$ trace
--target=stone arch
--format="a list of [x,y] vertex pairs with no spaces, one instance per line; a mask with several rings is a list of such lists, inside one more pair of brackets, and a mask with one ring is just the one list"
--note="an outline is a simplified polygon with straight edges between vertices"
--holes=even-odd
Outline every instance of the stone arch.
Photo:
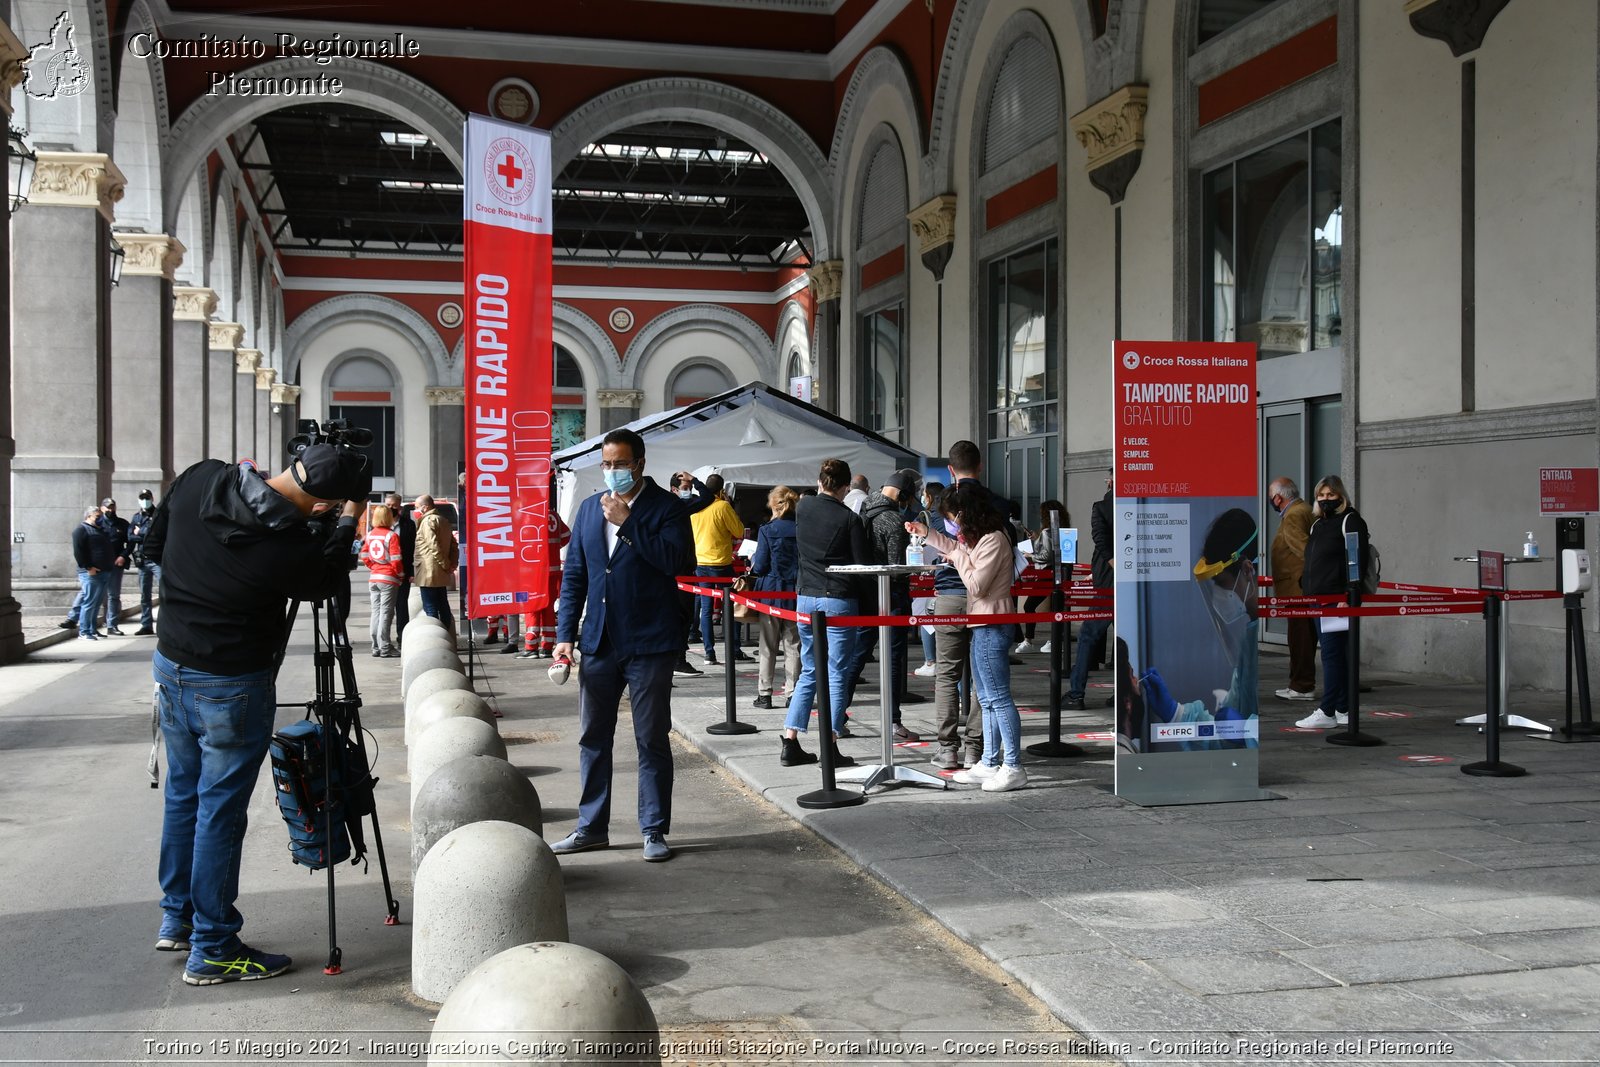
[[[764,382],[776,382],[779,368],[772,339],[760,325],[747,316],[720,305],[706,304],[688,304],[664,312],[642,327],[627,349],[623,362],[621,378],[626,387],[637,388],[646,366],[667,340],[691,331],[704,331],[718,334],[735,342],[748,352]],[[737,385],[739,377],[730,370],[730,375]]]
[[184,258],[175,275],[180,283],[195,286],[209,286],[212,251],[212,236],[210,203],[205,193],[206,175],[202,172],[195,174],[185,186],[177,215],[170,220],[171,230],[186,247]]
[[[279,59],[246,69],[250,77],[313,78],[323,74],[337,75],[345,85],[338,102],[367,108],[399,120],[431,138],[461,171],[463,163],[463,113],[446,98],[414,77],[382,64],[360,60],[337,60],[323,67],[312,59]],[[203,96],[173,124],[168,135],[168,173],[189,174],[232,131],[269,112],[307,102],[299,96]],[[183,190],[174,182],[164,190],[168,205],[173,207]]]
[[112,158],[127,179],[124,195],[116,209],[118,224],[147,232],[164,232],[168,223],[163,201],[162,162],[168,126],[168,105],[163,63],[154,57],[140,58],[127,49],[126,43],[133,34],[154,34],[157,28],[144,0],[137,0],[125,9],[119,40],[124,43],[113,66],[117,74],[115,119]]
[[232,179],[225,171],[220,174],[216,193],[211,199],[210,256],[208,274],[210,286],[218,295],[216,318],[222,321],[236,321],[238,290],[238,248],[240,242]]
[[298,316],[285,332],[283,347],[284,357],[283,380],[296,382],[304,354],[320,335],[332,328],[351,322],[376,322],[396,331],[413,344],[418,352],[426,355],[428,363],[428,386],[461,385],[460,361],[453,364],[437,332],[421,314],[399,301],[372,294],[345,294],[321,301]]
[[561,335],[566,347],[592,377],[591,394],[606,388],[621,388],[626,385],[622,372],[623,364],[609,334],[592,318],[573,306],[558,301],[553,303],[553,316],[555,331]]
[[810,315],[805,306],[798,300],[788,300],[780,311],[776,334],[775,357],[777,364],[777,379],[774,384],[787,390],[789,372],[788,361],[791,353],[798,354],[802,359],[806,373],[810,374],[812,359],[810,325]]
[[[850,158],[846,154],[857,139],[859,126],[864,121],[863,110],[870,99],[881,89],[892,93],[903,112],[906,128],[900,133],[910,160],[920,159],[927,149],[927,129],[922,117],[923,111],[902,56],[886,46],[878,46],[866,53],[856,67],[841,101],[829,158],[829,174],[836,190],[845,188],[843,170]],[[918,190],[922,200],[937,194]]]
[[259,350],[261,346],[259,326],[259,282],[257,277],[259,264],[256,253],[256,235],[252,227],[246,225],[238,250],[235,277],[238,281],[237,302],[237,321],[244,327],[243,342],[245,347]]
[[552,169],[557,174],[587,145],[615,130],[643,123],[671,120],[688,121],[725,131],[749,143],[777,164],[805,209],[811,228],[814,260],[829,258],[835,245],[831,228],[832,185],[826,160],[813,140],[786,114],[751,93],[722,83],[695,78],[658,78],[631,83],[595,97],[568,115],[552,131]]

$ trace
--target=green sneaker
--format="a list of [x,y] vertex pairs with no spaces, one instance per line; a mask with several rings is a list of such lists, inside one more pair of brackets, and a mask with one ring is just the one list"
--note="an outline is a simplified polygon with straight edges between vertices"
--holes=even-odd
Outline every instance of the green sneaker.
[[182,978],[185,983],[198,986],[265,979],[278,976],[291,969],[292,959],[285,955],[263,952],[242,944],[225,959],[200,958],[198,964],[192,955]]

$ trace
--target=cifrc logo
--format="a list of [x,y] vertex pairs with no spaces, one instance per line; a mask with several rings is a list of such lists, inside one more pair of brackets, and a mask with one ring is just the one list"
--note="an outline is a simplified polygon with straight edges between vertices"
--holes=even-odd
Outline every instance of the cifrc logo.
[[1140,366],[1141,358],[1137,352],[1129,351],[1122,356],[1122,361],[1125,367],[1130,370],[1136,369]]
[[514,138],[501,138],[492,142],[485,154],[483,163],[486,186],[498,200],[511,206],[519,206],[531,197],[534,186],[534,173],[532,159],[523,144]]

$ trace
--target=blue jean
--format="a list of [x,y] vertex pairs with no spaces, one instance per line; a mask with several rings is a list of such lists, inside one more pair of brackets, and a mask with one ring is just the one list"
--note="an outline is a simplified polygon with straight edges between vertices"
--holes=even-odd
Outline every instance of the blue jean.
[[1349,712],[1349,695],[1347,689],[1347,670],[1348,630],[1328,632],[1321,631],[1319,625],[1319,642],[1322,659],[1324,692],[1319,708],[1330,716],[1337,712]]
[[1002,750],[1006,767],[1019,766],[1021,729],[1020,715],[1011,693],[1009,650],[1014,633],[1012,624],[971,627],[970,657],[973,685],[981,708],[984,743],[983,762],[990,767],[998,767]]
[[153,628],[153,597],[159,593],[161,570],[159,564],[147,562],[139,566],[140,607],[141,613],[140,626],[143,630]]
[[162,731],[168,755],[164,818],[159,857],[159,879],[163,894],[160,906],[168,919],[192,923],[190,963],[197,967],[205,958],[222,959],[238,948],[243,919],[235,907],[248,805],[267,751],[275,715],[275,687],[269,670],[238,676],[218,676],[178,666],[157,652],[153,658]]
[[[713,617],[714,605],[721,599],[701,596],[700,601],[700,624],[703,647],[708,658],[714,658],[716,652],[713,629]],[[732,576],[734,572],[732,565],[722,566],[697,565],[695,569],[696,576]],[[741,643],[741,632],[737,621],[724,618],[724,627],[732,626],[733,642],[736,651]]]
[[1097,645],[1103,634],[1109,629],[1111,620],[1100,619],[1084,621],[1080,626],[1076,652],[1068,689],[1068,697],[1082,700],[1085,694],[1090,661]]
[[630,700],[638,760],[638,819],[641,833],[670,833],[674,765],[670,746],[672,671],[682,657],[678,651],[619,657],[608,638],[602,637],[598,650],[583,657],[580,673],[580,798],[577,830],[586,835],[608,837],[613,771],[613,748],[621,696],[625,687]]
[[[96,632],[96,619],[106,600],[111,572],[104,569],[91,576],[86,569],[80,569],[78,573],[80,585],[80,595],[78,609],[78,625],[80,637],[92,635]],[[115,625],[113,616],[107,619],[109,625]]]
[[[802,595],[797,598],[797,611],[805,621],[799,623],[801,654],[801,671],[791,697],[784,728],[804,732],[808,729],[818,685],[810,614],[819,610],[833,616],[857,614],[858,601],[852,598],[814,597]],[[850,670],[853,664],[859,632],[854,626],[841,628],[828,626],[826,638],[828,645],[828,682],[834,733],[840,732],[845,726],[850,694]]]
[[[890,647],[892,695],[892,722],[897,724],[902,721],[901,703],[907,686],[906,676],[909,636],[909,629],[896,626],[892,631]],[[879,628],[874,627],[859,628],[855,652],[850,671],[850,686],[846,703],[853,703],[855,688],[859,683],[880,640]],[[910,613],[910,599],[892,595],[888,614],[903,615]]]
[[104,600],[106,615],[106,621],[108,629],[117,627],[122,614],[121,591],[125,568],[117,567],[104,570],[101,575],[104,580],[105,589]]
[[450,620],[450,609],[447,596],[447,588],[442,587],[418,587],[422,607],[425,614],[448,624]]

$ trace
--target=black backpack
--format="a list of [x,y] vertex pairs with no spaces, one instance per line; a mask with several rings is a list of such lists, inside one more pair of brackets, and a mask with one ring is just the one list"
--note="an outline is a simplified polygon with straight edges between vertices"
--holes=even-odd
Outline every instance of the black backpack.
[[349,860],[352,864],[365,862],[366,847],[361,820],[374,811],[373,788],[377,781],[371,775],[360,747],[338,732],[331,733],[330,767],[325,775],[325,742],[330,736],[319,722],[306,718],[275,733],[269,747],[274,788],[279,809],[289,829],[289,848],[293,861],[314,871]]

